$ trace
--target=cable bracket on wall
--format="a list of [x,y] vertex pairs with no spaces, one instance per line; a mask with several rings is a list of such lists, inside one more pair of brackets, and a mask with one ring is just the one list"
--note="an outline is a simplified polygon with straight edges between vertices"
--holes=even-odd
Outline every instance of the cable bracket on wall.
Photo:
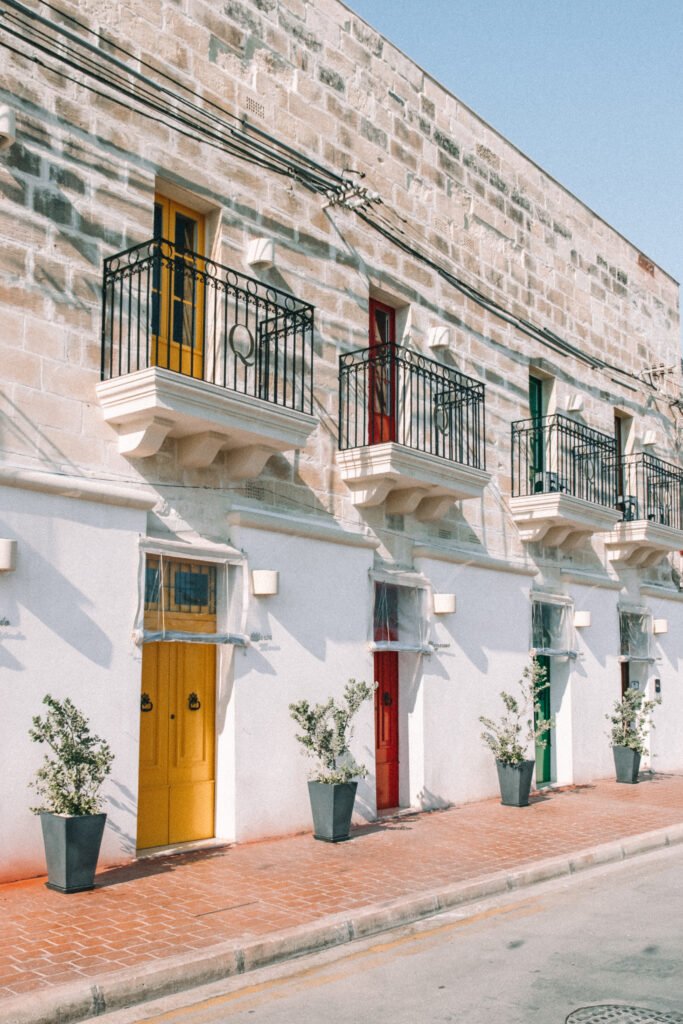
[[[374,204],[382,204],[382,199],[378,193],[361,184],[357,181],[348,180],[336,188],[329,189],[324,193],[327,201],[323,204],[323,209],[334,206],[340,206],[357,211],[364,211],[368,209]],[[360,178],[365,177],[361,172]]]

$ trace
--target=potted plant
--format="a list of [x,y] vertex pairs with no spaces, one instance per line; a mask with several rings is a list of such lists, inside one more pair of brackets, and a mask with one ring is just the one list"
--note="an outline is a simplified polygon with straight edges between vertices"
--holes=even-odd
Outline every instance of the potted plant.
[[528,806],[535,760],[527,758],[527,749],[534,741],[537,749],[544,749],[547,742],[547,734],[554,726],[554,718],[546,719],[542,716],[539,698],[540,692],[549,685],[546,671],[534,659],[530,665],[526,666],[519,682],[519,695],[515,696],[505,691],[500,694],[505,710],[498,722],[481,715],[479,720],[486,730],[480,736],[494,754],[498,774],[502,804],[512,806]]
[[314,838],[331,843],[348,839],[358,779],[367,776],[367,769],[356,762],[348,749],[352,731],[352,720],[363,702],[372,697],[375,688],[351,678],[346,684],[342,702],[338,705],[332,697],[324,703],[311,706],[306,699],[289,705],[290,714],[303,732],[295,737],[302,745],[307,755],[317,759],[318,766],[308,785],[314,828]]
[[630,687],[624,691],[622,699],[614,703],[613,713],[605,716],[611,723],[610,735],[615,765],[616,781],[624,783],[637,783],[641,757],[646,751],[646,739],[650,728],[654,728],[651,718],[653,710],[661,701],[646,698],[643,691]]
[[68,698],[60,701],[47,694],[42,701],[47,709],[44,717],[34,716],[29,735],[34,742],[47,744],[51,752],[46,754],[32,784],[42,803],[30,810],[40,815],[48,872],[48,887],[66,893],[77,892],[93,888],[94,878],[106,817],[101,811],[100,787],[111,770],[113,755],[108,744],[90,732],[88,720]]

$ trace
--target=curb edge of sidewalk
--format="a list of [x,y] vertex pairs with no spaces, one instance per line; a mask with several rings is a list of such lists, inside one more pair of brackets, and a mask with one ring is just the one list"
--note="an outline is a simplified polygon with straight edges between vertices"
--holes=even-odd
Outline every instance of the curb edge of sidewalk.
[[539,861],[508,871],[499,872],[425,893],[403,897],[383,904],[376,904],[351,914],[329,916],[320,922],[285,930],[245,943],[237,941],[218,944],[207,950],[171,957],[136,970],[128,968],[90,981],[84,980],[3,1001],[0,1005],[0,1024],[68,1024],[147,1002],[298,957],[318,952],[421,920],[475,901],[630,858],[683,842],[682,823]]

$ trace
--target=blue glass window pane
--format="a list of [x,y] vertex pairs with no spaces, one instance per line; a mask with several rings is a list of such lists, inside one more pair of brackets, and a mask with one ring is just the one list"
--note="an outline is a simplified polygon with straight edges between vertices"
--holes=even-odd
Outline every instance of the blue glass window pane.
[[160,575],[158,567],[151,567],[147,566],[145,570],[145,604],[156,604],[159,600]]
[[206,606],[209,602],[209,577],[205,573],[177,572],[175,576],[174,601],[176,605],[193,605]]

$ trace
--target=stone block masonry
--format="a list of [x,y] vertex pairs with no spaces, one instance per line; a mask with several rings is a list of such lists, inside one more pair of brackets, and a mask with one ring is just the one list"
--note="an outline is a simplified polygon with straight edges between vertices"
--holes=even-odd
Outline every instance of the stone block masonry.
[[[307,827],[307,808],[299,796],[287,702],[372,674],[372,569],[387,566],[420,573],[434,590],[457,593],[457,614],[428,624],[433,654],[401,651],[403,764],[401,803],[471,800],[494,793],[494,770],[479,748],[477,718],[527,657],[532,587],[578,602],[598,588],[592,614],[603,623],[581,647],[585,662],[560,665],[556,777],[588,779],[607,772],[610,753],[593,741],[619,683],[618,601],[671,603],[671,650],[661,663],[670,721],[681,721],[683,705],[673,681],[680,600],[668,556],[657,566],[616,568],[602,534],[575,538],[572,548],[522,537],[512,506],[511,423],[529,417],[529,372],[542,379],[546,410],[613,436],[618,411],[629,446],[678,465],[680,457],[678,286],[665,272],[338,0],[144,0],[60,0],[58,13],[29,1],[21,15],[26,42],[10,50],[7,20],[0,20],[0,99],[16,112],[17,142],[0,155],[0,356],[0,479],[11,480],[1,518],[18,536],[18,572],[1,576],[0,587],[22,622],[11,657],[35,708],[44,681],[36,651],[48,651],[59,672],[114,729],[126,800],[113,793],[110,859],[134,856],[142,647],[138,645],[145,543],[208,552],[220,544],[252,565],[281,570],[282,593],[256,606],[232,564],[224,568],[225,594],[246,602],[247,635],[273,635],[272,644],[220,653],[217,689],[227,713],[217,736],[217,834],[237,840]],[[368,348],[371,300],[394,310],[397,340],[423,376],[433,360],[444,375],[460,372],[485,385],[485,473],[438,453],[430,495],[403,471],[403,494],[388,471],[386,496],[361,476],[371,451],[343,476],[339,460],[339,357]],[[252,294],[286,293],[315,306],[312,373],[299,384],[313,415],[301,411],[289,450],[269,449],[263,400],[268,373],[250,397],[225,378],[233,405],[249,406],[250,432],[229,417],[220,387],[177,373],[163,391],[154,356],[154,315],[161,307],[177,333],[187,329],[198,305],[188,298],[199,267],[232,282],[211,260],[257,281]],[[156,195],[204,220],[206,240],[197,260],[167,263],[168,290],[155,311],[155,275],[129,306],[103,303],[103,261],[153,238]],[[133,354],[134,372],[121,360],[101,387],[101,344],[114,318]],[[401,428],[423,417],[436,430],[436,401],[400,395],[396,419]],[[261,817],[252,794],[276,781],[286,787],[275,825]],[[12,841],[27,872],[39,856],[23,806]],[[204,353],[219,365],[211,331],[235,313],[215,307],[198,319]],[[251,241],[273,241],[274,263],[246,263]],[[30,767],[17,738],[15,792],[24,792]],[[24,738],[29,704],[22,698],[12,712],[12,735]],[[661,764],[680,769],[676,745],[662,728]],[[255,363],[234,353],[236,368],[254,391]],[[367,375],[374,403],[387,402],[384,377]],[[373,721],[369,710],[358,741],[372,749]],[[458,777],[452,750],[463,750],[472,769]],[[370,450],[367,408],[356,446]],[[50,608],[35,605],[43,579],[51,589]],[[281,424],[287,413],[278,397],[266,411]],[[365,781],[363,812],[372,817],[375,795]],[[120,274],[140,275],[123,257]],[[131,380],[141,388],[128,406]]]

